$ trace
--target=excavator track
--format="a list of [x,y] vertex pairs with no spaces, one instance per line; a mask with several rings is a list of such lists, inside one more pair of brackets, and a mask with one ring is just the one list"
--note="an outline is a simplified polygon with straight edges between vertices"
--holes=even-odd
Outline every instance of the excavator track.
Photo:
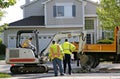
[[43,65],[29,65],[25,66],[27,65],[23,66],[19,66],[15,65],[16,66],[11,66],[10,71],[14,74],[21,74],[34,73],[47,73],[49,69],[48,68],[47,66]]

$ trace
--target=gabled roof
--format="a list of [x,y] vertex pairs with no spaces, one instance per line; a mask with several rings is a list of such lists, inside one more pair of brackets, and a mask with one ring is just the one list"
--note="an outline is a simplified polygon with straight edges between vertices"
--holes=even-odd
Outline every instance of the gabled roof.
[[[22,5],[21,8],[25,8],[24,7],[34,3],[40,0],[34,0],[29,3]],[[94,2],[90,0],[84,0],[82,1],[87,1],[95,4],[99,4],[96,2]],[[52,0],[46,0],[42,3],[44,4]],[[81,1],[83,0],[78,0]]]
[[[44,2],[41,4],[46,4],[48,2],[53,0],[48,0]],[[77,1],[81,1],[83,0],[79,0]]]
[[25,4],[21,6],[21,8],[25,8],[24,7],[34,3],[40,0],[34,0],[28,3],[25,3]]
[[30,16],[32,17],[25,18],[21,20],[16,21],[9,24],[9,26],[44,26],[45,25],[44,20],[44,16]]
[[[96,4],[98,3],[90,0],[77,0],[80,1],[85,1],[90,2],[94,4]],[[44,2],[41,4],[46,4],[48,2],[53,0],[48,0]]]
[[[25,4],[20,7],[23,8],[29,5],[36,3],[37,1],[41,1],[39,0],[32,0],[34,1],[30,1],[30,2]],[[44,2],[46,1],[48,0],[44,0]]]

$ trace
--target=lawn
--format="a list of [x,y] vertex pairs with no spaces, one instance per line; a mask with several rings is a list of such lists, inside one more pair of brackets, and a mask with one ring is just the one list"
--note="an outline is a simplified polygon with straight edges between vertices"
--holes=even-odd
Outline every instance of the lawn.
[[[0,79],[3,78],[8,78],[12,76],[9,74],[0,72]],[[5,55],[0,55],[0,61],[3,60],[5,60]]]
[[6,73],[1,73],[0,71],[0,78],[7,78],[11,77],[11,75]]

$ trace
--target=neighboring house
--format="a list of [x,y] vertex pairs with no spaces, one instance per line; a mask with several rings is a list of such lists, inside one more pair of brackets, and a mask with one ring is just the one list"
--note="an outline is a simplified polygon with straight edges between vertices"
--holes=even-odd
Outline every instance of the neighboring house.
[[[96,43],[96,41],[102,37],[102,32],[98,26],[98,20],[96,12],[96,8],[98,4],[89,0],[37,0],[29,1],[31,0],[26,0],[26,4],[22,6],[23,11],[24,19],[14,22],[9,24],[9,28],[4,33],[4,43],[9,47],[15,47],[16,43],[15,44],[16,38],[16,34],[18,30],[25,29],[38,29],[40,33],[39,35],[40,45],[40,50],[44,49],[51,39],[55,33],[56,33],[60,31],[66,31],[70,30],[79,31],[77,30],[85,31],[83,30],[87,31],[87,43]],[[78,41],[78,39],[74,37],[69,40],[71,41]],[[24,35],[22,39],[25,39],[29,37],[28,35]]]

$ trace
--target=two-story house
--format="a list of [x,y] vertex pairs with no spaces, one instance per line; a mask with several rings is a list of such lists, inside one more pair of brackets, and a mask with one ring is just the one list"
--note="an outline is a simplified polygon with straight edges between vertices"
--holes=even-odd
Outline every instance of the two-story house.
[[[98,20],[96,12],[96,8],[98,4],[89,0],[37,0],[29,1],[31,0],[26,0],[26,4],[21,7],[23,10],[24,19],[19,20],[9,24],[9,28],[4,33],[4,43],[9,47],[15,47],[16,43],[15,44],[16,38],[16,34],[18,30],[25,29],[35,29],[39,30],[40,34],[39,35],[40,50],[45,48],[55,33],[59,32],[60,31],[69,31],[67,30],[76,31],[80,30],[83,31],[87,31],[87,43],[96,43],[97,40],[100,39],[101,35],[101,31],[99,27],[98,29]],[[74,37],[69,39],[71,40],[70,41],[78,41],[78,38]],[[25,39],[29,37],[31,35],[25,35],[20,39]]]

